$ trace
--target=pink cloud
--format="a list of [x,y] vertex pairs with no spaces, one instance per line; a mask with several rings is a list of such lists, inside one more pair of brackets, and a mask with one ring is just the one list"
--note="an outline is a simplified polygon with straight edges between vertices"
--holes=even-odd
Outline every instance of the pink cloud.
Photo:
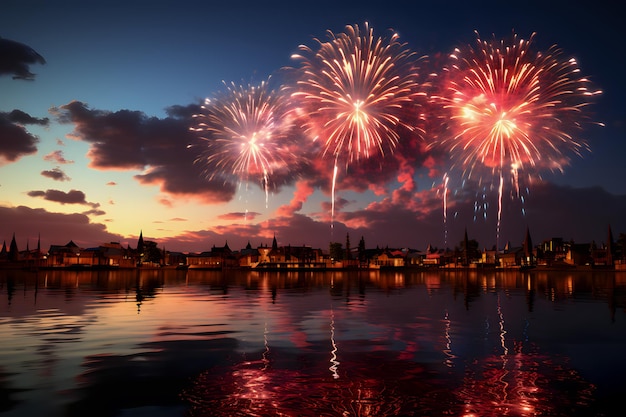
[[311,184],[306,181],[298,181],[292,199],[288,205],[284,205],[278,208],[276,212],[277,216],[290,216],[302,209],[303,205],[307,200],[309,196],[313,194],[314,188]]
[[158,201],[158,203],[166,207],[170,207],[170,208],[174,206],[173,202],[168,198],[159,198]]
[[60,164],[70,164],[74,163],[74,161],[65,159],[64,155],[62,150],[56,150],[58,151],[53,151],[44,156],[43,159],[46,161],[54,162]]
[[228,213],[217,216],[220,220],[235,221],[250,221],[262,214],[257,212],[232,212]]

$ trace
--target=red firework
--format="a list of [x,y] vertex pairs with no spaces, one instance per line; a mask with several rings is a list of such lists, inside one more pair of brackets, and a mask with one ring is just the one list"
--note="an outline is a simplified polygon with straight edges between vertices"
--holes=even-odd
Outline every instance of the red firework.
[[330,154],[335,160],[342,159],[346,165],[361,159],[392,154],[401,138],[399,129],[415,130],[416,126],[408,117],[420,94],[415,54],[409,51],[405,44],[399,42],[398,35],[394,33],[389,39],[375,37],[373,30],[366,24],[362,31],[358,25],[346,26],[346,32],[336,35],[328,30],[329,42],[319,42],[316,52],[307,46],[300,46],[301,53],[292,56],[302,62],[297,89],[292,95],[298,102],[302,125],[315,139],[323,140],[323,156]]
[[520,39],[514,34],[508,42],[501,40],[483,41],[477,33],[476,46],[456,50],[450,56],[450,63],[447,69],[449,80],[441,97],[443,105],[450,113],[449,125],[451,134],[438,139],[433,145],[441,147],[452,154],[455,165],[460,165],[469,176],[478,167],[486,167],[500,174],[509,170],[515,174],[523,170],[529,175],[546,170],[561,171],[569,164],[571,155],[580,155],[589,149],[587,141],[577,135],[582,127],[582,122],[589,118],[584,109],[590,102],[590,98],[600,92],[591,90],[589,80],[583,76],[575,59],[564,59],[560,49],[554,45],[545,52],[532,50],[535,33],[528,40]]
[[301,125],[310,136],[322,142],[322,158],[331,155],[334,161],[332,177],[332,212],[334,216],[334,193],[339,162],[344,163],[346,170],[351,163],[377,156],[382,157],[393,154],[402,137],[401,131],[408,135],[416,129],[418,96],[425,95],[420,90],[416,55],[400,42],[396,33],[387,39],[375,36],[372,28],[366,23],[362,31],[358,25],[346,26],[345,32],[336,35],[328,31],[329,40],[325,42],[318,41],[318,47],[315,51],[306,46],[301,46],[299,54],[292,55],[294,59],[301,61],[296,91],[292,95],[296,104],[297,112]]

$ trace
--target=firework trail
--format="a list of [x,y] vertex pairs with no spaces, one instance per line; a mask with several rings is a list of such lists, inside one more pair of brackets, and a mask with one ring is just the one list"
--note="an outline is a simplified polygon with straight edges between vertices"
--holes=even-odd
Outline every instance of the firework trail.
[[481,183],[486,172],[498,180],[498,238],[500,228],[502,209],[502,197],[505,179],[509,178],[519,198],[521,172],[529,183],[545,170],[562,172],[570,162],[570,155],[580,155],[589,150],[587,142],[574,134],[582,128],[582,122],[588,119],[584,109],[590,102],[590,98],[601,92],[590,90],[589,80],[582,76],[575,59],[563,59],[561,50],[554,45],[545,52],[535,52],[532,48],[535,33],[528,40],[520,39],[514,34],[509,41],[483,41],[477,33],[476,46],[455,50],[445,71],[447,78],[440,100],[449,115],[449,134],[436,139],[431,146],[440,147],[451,155],[454,168],[460,168],[466,178],[477,177]]
[[322,157],[331,156],[334,160],[332,192],[332,216],[334,217],[334,194],[337,169],[340,162],[345,164],[346,171],[351,163],[374,157],[384,157],[393,153],[401,139],[400,130],[413,131],[418,129],[409,120],[419,92],[415,54],[408,50],[395,33],[388,39],[376,37],[367,22],[362,31],[358,25],[346,26],[345,32],[336,35],[328,30],[328,42],[318,41],[317,51],[301,44],[298,53],[291,57],[301,62],[297,86],[292,96],[297,103],[302,127],[315,140],[322,140]]
[[443,179],[443,210],[444,232],[444,244],[447,244],[447,204],[448,184],[449,178],[447,173],[445,173]]
[[288,104],[279,90],[270,88],[268,82],[262,82],[259,86],[245,85],[225,84],[226,89],[218,94],[212,99],[207,99],[202,107],[203,113],[195,116],[198,122],[192,130],[198,132],[203,145],[195,162],[204,166],[204,172],[208,179],[223,178],[227,180],[234,178],[238,181],[248,181],[250,177],[256,178],[261,184],[266,196],[266,207],[272,174],[279,172],[284,172],[290,170],[290,162],[295,159],[291,132],[292,126]]

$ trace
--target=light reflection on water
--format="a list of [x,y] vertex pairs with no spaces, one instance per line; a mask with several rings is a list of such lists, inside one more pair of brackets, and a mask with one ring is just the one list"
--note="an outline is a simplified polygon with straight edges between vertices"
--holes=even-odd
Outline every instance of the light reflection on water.
[[277,272],[144,270],[140,271],[0,271],[0,414],[10,416],[362,416],[424,415],[479,416],[605,416],[615,407],[623,408],[626,335],[626,276],[620,273],[490,272]]

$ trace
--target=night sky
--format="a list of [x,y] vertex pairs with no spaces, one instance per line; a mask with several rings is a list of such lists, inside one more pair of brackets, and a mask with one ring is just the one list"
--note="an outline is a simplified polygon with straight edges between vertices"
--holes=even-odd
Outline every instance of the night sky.
[[[269,244],[275,235],[280,245],[309,245],[326,249],[330,241],[344,242],[348,233],[354,246],[362,236],[368,247],[454,247],[462,240],[464,230],[483,247],[521,245],[527,227],[535,243],[554,237],[581,242],[605,242],[609,225],[616,237],[626,231],[626,183],[623,172],[626,154],[624,60],[623,40],[626,36],[621,12],[615,2],[595,1],[583,7],[567,2],[490,3],[397,1],[393,2],[314,2],[285,4],[270,2],[113,1],[95,5],[90,2],[6,1],[0,8],[0,238],[8,244],[14,233],[20,249],[34,248],[39,237],[43,249],[72,240],[84,248],[112,241],[135,247],[139,233],[170,251],[202,251],[227,243],[232,249]],[[331,161],[310,162],[308,142],[304,142],[294,175],[283,177],[267,196],[258,179],[210,180],[193,161],[198,153],[197,136],[189,128],[204,99],[213,97],[231,83],[289,82],[284,69],[298,66],[292,57],[300,45],[317,46],[315,39],[328,40],[326,32],[342,33],[347,25],[364,25],[366,21],[380,38],[395,30],[403,44],[418,56],[429,57],[430,70],[439,71],[435,63],[476,40],[475,30],[484,39],[507,39],[513,33],[526,40],[534,33],[533,48],[542,52],[556,43],[565,58],[574,57],[582,72],[602,94],[594,97],[585,112],[591,122],[574,133],[587,141],[590,151],[570,156],[564,171],[538,170],[520,195],[505,189],[499,218],[497,189],[451,175],[445,211],[441,182],[452,161],[444,152],[428,152],[423,148],[398,147],[398,156],[405,163],[389,163],[376,158],[339,169],[334,213],[331,217]],[[435,134],[427,129],[423,139],[427,144]]]

